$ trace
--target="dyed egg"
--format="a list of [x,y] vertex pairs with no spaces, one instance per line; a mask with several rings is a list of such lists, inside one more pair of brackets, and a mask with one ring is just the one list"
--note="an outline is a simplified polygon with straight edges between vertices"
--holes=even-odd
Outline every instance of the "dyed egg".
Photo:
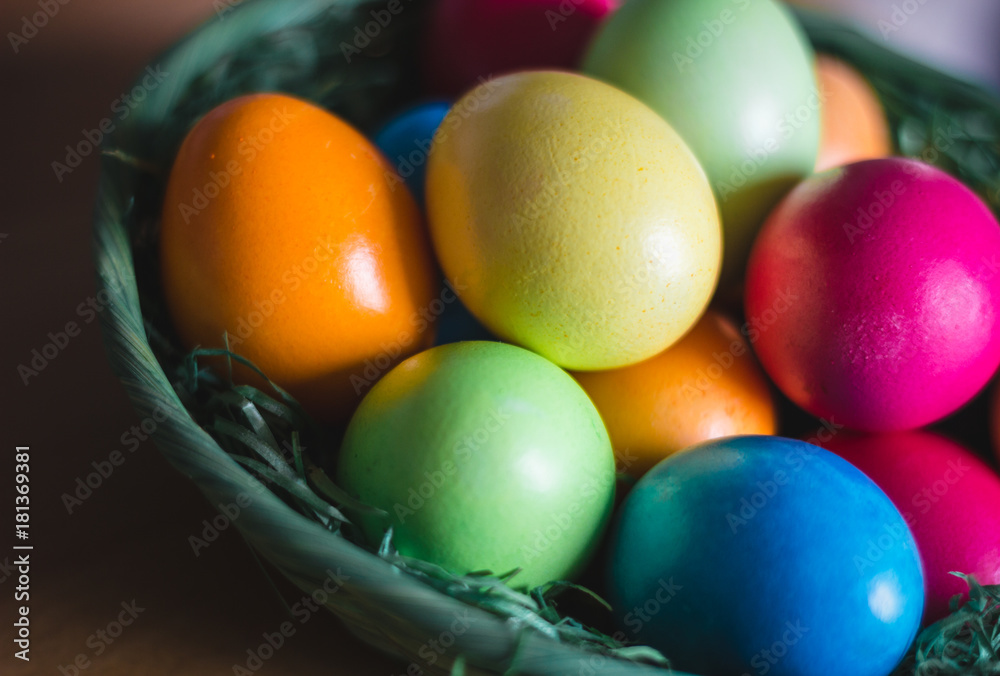
[[639,98],[663,116],[683,137],[703,166],[718,197],[722,215],[725,246],[722,285],[739,284],[755,233],[771,208],[801,178],[811,173],[816,160],[819,138],[819,100],[810,45],[786,9],[773,0],[630,0],[601,27],[583,62],[582,70]]
[[992,402],[990,408],[991,415],[990,426],[990,433],[994,452],[999,462],[1000,460],[1000,390],[994,390],[992,398]]
[[393,527],[393,541],[400,553],[434,563],[459,574],[486,569],[500,575],[522,567],[512,584],[517,587],[533,587],[551,580],[571,578],[580,570],[596,546],[611,514],[616,470],[608,435],[593,404],[568,374],[541,357],[518,347],[492,342],[467,342],[436,347],[410,358],[388,373],[366,396],[349,425],[340,454],[338,476],[343,488],[369,505],[386,510],[388,518],[366,517],[360,523],[369,543],[377,547],[388,527]]
[[419,204],[423,205],[426,166],[434,134],[450,108],[450,104],[446,102],[431,102],[414,107],[402,113],[389,122],[377,132],[374,138],[375,143],[394,165],[399,176],[406,182]]
[[729,320],[710,310],[683,339],[661,354],[635,365],[614,370],[573,374],[595,404],[607,427],[620,468],[638,478],[664,458],[698,443],[720,437],[753,434],[770,435],[776,432],[776,416],[768,384],[743,336]]
[[711,190],[697,161],[670,126],[645,105],[610,86],[579,75],[557,72],[531,72],[498,78],[474,90],[455,105],[436,135],[427,174],[428,215],[435,248],[446,276],[471,312],[496,336],[528,348],[565,367],[581,370],[616,368],[650,358],[675,342],[699,319],[713,292],[721,258],[720,226]]
[[912,160],[893,158],[866,161],[815,175],[798,186],[771,215],[755,244],[746,279],[746,315],[759,338],[754,345],[766,373],[791,400],[814,415],[865,431],[893,431],[921,427],[953,412],[968,401],[985,385],[1000,363],[1000,279],[994,266],[1000,258],[1000,227],[991,212],[968,188],[939,170]]
[[[903,514],[914,536],[922,558],[927,590],[925,622],[930,623],[949,614],[949,601],[954,596],[968,592],[967,583],[949,573],[955,571],[973,575],[981,584],[1000,584],[1000,479],[989,466],[969,451],[950,440],[925,432],[905,432],[888,435],[859,437],[837,436],[826,446],[859,468],[885,492]],[[876,542],[876,549],[881,550],[888,541]],[[874,556],[865,559],[866,567]]]
[[[880,489],[851,464],[809,443],[773,437],[733,437],[706,443],[664,460],[638,482],[620,510],[613,535],[609,573],[612,607],[628,639],[652,646],[670,657],[674,669],[711,676],[734,674],[887,676],[906,653],[917,632],[923,607],[923,581],[917,548],[902,516]],[[878,543],[888,536],[891,542],[881,549]]]
[[[163,291],[177,332],[186,347],[222,348],[224,332],[228,333],[230,349],[248,359],[298,399],[314,416],[327,420],[345,420],[372,383],[394,363],[430,343],[434,335],[419,313],[438,295],[439,277],[417,208],[407,189],[392,189],[395,172],[373,145],[346,123],[312,104],[282,95],[262,94],[239,97],[212,110],[196,124],[183,142],[171,171],[163,206],[160,238]],[[260,379],[248,369],[234,363],[235,380],[260,385]]]
[[877,94],[871,86],[859,72],[843,61],[826,55],[820,55],[817,59],[817,76],[823,99],[821,111],[821,134],[819,154],[816,164],[816,172],[858,161],[889,156],[893,151],[887,119]]
[[433,92],[451,96],[463,93],[483,80],[516,71],[542,69],[570,69],[575,67],[600,20],[618,4],[617,0],[436,0],[431,8],[424,44],[424,76]]

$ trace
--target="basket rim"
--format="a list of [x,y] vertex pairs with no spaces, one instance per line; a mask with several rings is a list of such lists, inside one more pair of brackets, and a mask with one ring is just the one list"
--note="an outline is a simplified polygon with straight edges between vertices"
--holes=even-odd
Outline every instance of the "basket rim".
[[[133,255],[127,223],[139,168],[125,167],[123,175],[119,157],[102,156],[93,223],[92,248],[98,288],[110,298],[100,320],[107,358],[137,414],[146,417],[167,413],[150,436],[171,465],[194,482],[213,506],[232,502],[250,490],[256,497],[232,522],[251,546],[303,591],[314,592],[311,580],[317,567],[335,568],[348,590],[372,598],[382,605],[394,604],[383,620],[402,620],[428,637],[448,633],[457,616],[471,617],[469,630],[454,645],[462,648],[443,662],[462,654],[470,666],[491,670],[516,668],[518,673],[543,674],[583,671],[639,676],[663,674],[664,669],[578,648],[526,628],[441,593],[387,561],[299,514],[233,460],[185,409],[149,344],[144,328]],[[308,21],[346,2],[342,0],[301,0],[293,6],[281,0],[248,0],[233,7],[225,21],[209,18],[152,61],[172,76],[168,85],[153,91],[105,141],[102,150],[120,146],[130,138],[155,131],[155,110],[175,102],[190,82],[202,72],[198,65],[206,49],[218,59],[243,40]],[[286,528],[280,541],[260,535],[258,527]],[[337,615],[335,594],[326,606]]]

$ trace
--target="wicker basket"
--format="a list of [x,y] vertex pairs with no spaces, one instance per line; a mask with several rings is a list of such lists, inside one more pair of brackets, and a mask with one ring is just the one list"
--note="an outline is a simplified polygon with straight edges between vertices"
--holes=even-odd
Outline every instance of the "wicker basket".
[[[157,221],[166,175],[183,136],[196,118],[222,101],[251,91],[281,91],[316,101],[365,130],[416,95],[415,52],[424,1],[404,0],[404,11],[366,41],[355,30],[371,21],[370,11],[385,4],[366,0],[236,0],[218,4],[219,13],[156,62],[166,79],[147,94],[105,144],[96,215],[94,247],[99,286],[111,299],[101,319],[109,357],[139,416],[158,421],[152,438],[171,464],[195,482],[213,505],[251,501],[234,524],[257,552],[303,591],[314,594],[362,640],[433,673],[618,674],[633,676],[664,673],[661,667],[627,659],[604,642],[563,641],[560,633],[517,613],[495,614],[464,597],[461,581],[432,583],[309,518],[265,485],[196,420],[199,412],[187,409],[176,391],[176,373],[185,356],[175,347],[158,288]],[[883,71],[869,74],[886,100],[895,129],[904,127],[904,116],[890,104],[894,91],[914,105],[909,89],[921,79],[913,64],[887,53],[878,57]],[[810,34],[823,48],[849,58],[878,46],[816,19],[809,26]],[[972,108],[981,107],[983,92],[952,80],[949,98]],[[428,639],[449,637],[447,651],[428,660]],[[912,146],[902,150],[918,156],[930,142],[909,131]],[[945,167],[962,176],[961,164]],[[631,657],[650,656],[637,650]]]

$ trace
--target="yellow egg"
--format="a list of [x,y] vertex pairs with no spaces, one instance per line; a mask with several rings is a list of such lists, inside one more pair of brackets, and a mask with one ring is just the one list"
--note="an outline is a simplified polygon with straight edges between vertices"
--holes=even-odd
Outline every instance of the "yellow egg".
[[558,72],[529,72],[505,76],[480,85],[455,105],[436,134],[428,168],[427,206],[434,245],[446,275],[472,313],[497,336],[526,347],[569,369],[592,370],[620,367],[650,358],[678,340],[698,320],[714,291],[721,260],[721,233],[717,206],[706,177],[690,150],[669,124],[641,102],[608,85],[580,75]]

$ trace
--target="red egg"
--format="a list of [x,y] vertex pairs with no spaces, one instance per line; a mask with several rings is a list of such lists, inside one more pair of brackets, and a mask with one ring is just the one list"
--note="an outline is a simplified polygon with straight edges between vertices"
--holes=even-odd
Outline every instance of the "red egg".
[[588,42],[601,19],[618,5],[618,0],[437,0],[431,9],[429,24],[425,34],[424,71],[429,88],[437,95],[455,96],[477,84],[480,78],[488,78],[515,71],[534,69],[572,69],[576,67]]
[[753,330],[750,337],[766,372],[789,398],[813,415],[864,431],[897,431],[925,426],[960,408],[984,386],[1000,363],[1000,225],[984,203],[966,186],[939,170],[912,160],[892,158],[860,162],[809,177],[793,190],[769,217],[753,247],[746,280],[745,314]]
[[[858,437],[842,436],[833,439],[826,447],[861,469],[887,494],[903,515],[913,534],[922,557],[927,593],[924,619],[928,624],[949,614],[949,601],[953,596],[967,591],[966,582],[950,574],[954,571],[973,575],[981,584],[1000,584],[1000,477],[977,456],[954,442],[928,432],[906,432],[886,435]],[[892,547],[901,546],[888,531],[863,552],[858,552],[854,562],[861,572]]]

